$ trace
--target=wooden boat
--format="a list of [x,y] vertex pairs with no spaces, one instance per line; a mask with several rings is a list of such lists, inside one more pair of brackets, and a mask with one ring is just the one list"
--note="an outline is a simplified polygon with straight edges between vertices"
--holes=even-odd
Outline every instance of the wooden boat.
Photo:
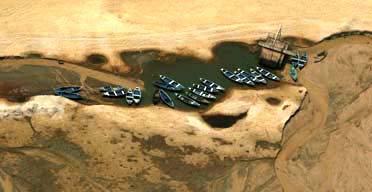
[[160,96],[159,89],[156,89],[153,94],[153,104],[156,105],[160,102]]
[[81,94],[75,93],[63,92],[61,91],[59,92],[55,92],[55,95],[60,96],[73,100],[80,100],[84,98],[80,95]]
[[126,94],[124,90],[121,90],[117,91],[108,91],[103,93],[102,95],[106,97],[124,97]]
[[164,75],[159,75],[160,79],[166,83],[178,89],[183,90],[185,87],[181,84],[170,78]]
[[190,88],[189,86],[189,90],[193,93],[199,96],[209,99],[216,99],[216,96],[213,95],[209,93],[202,91],[198,89]]
[[203,84],[209,87],[214,88],[215,88],[220,91],[225,91],[225,88],[210,80],[202,78],[200,78],[200,80],[202,83]]
[[234,74],[234,73],[223,68],[220,69],[224,76],[233,81],[240,84],[244,84],[245,83]]
[[192,99],[200,103],[205,104],[209,104],[210,102],[206,99],[203,97],[197,95],[191,92],[185,92],[185,96],[186,95]]
[[238,72],[239,71],[234,71],[235,75],[242,81],[244,82],[244,84],[251,86],[255,86],[255,83],[248,77]]
[[258,82],[263,84],[267,84],[267,82],[265,78],[259,73],[253,69],[251,67],[249,72],[255,77],[256,77],[256,78]]
[[175,96],[181,101],[191,106],[198,107],[200,107],[200,104],[192,99],[188,97],[178,93],[175,93]]
[[121,86],[113,86],[115,87],[111,86],[104,86],[99,88],[100,92],[105,92],[116,91],[120,91],[125,89]]
[[133,92],[133,99],[135,104],[139,104],[141,100],[142,97],[140,88],[139,87],[135,87],[134,91]]
[[253,75],[249,72],[246,71],[239,68],[237,70],[238,74],[241,74],[247,77],[253,81],[255,83],[261,83],[262,80]]
[[65,87],[61,87],[54,90],[55,92],[59,92],[72,93],[78,92],[82,89],[81,88],[80,86],[63,86]]
[[132,89],[128,89],[126,93],[126,97],[125,95],[126,99],[126,103],[129,105],[133,104],[134,100],[133,93]]
[[174,108],[174,103],[171,98],[164,90],[160,89],[159,90],[160,98],[163,102],[164,103],[168,106],[172,108]]
[[280,81],[280,78],[276,75],[267,70],[260,67],[256,67],[257,71],[264,76],[271,80],[276,81]]
[[203,91],[205,91],[211,93],[218,93],[219,91],[218,89],[211,87],[210,87],[203,85],[197,84],[193,84],[193,87],[197,89],[199,89]]
[[158,80],[157,80],[153,82],[154,85],[160,88],[172,91],[181,91],[182,89],[178,87],[175,87],[162,81]]
[[291,78],[295,81],[297,81],[298,77],[297,71],[294,65],[290,65],[290,74]]

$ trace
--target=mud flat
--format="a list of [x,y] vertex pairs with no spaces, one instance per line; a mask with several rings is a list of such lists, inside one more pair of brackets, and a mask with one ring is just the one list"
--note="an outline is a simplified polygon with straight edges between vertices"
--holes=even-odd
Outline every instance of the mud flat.
[[285,0],[272,1],[268,0],[239,0],[229,1],[217,0],[165,1],[161,0],[143,1],[94,0],[83,2],[77,2],[73,0],[60,1],[56,0],[35,3],[30,0],[2,0],[0,4],[1,9],[0,20],[1,27],[0,50],[0,56],[12,56],[28,54],[31,50],[42,56],[80,62],[86,60],[91,63],[103,63],[102,68],[111,71],[131,72],[131,68],[120,57],[121,51],[155,48],[172,52],[193,54],[203,58],[212,58],[211,47],[221,41],[239,41],[249,43],[266,36],[267,32],[275,32],[282,23],[286,35],[303,37],[314,41],[318,41],[331,34],[342,31],[351,30],[372,30],[370,16],[372,5],[371,1],[362,1],[355,3],[345,0],[312,1],[302,0],[295,1]]
[[[233,90],[228,99],[222,101],[204,113],[179,111],[157,106],[138,108],[128,108],[100,105],[85,106],[57,96],[36,96],[23,103],[0,103],[0,110],[0,147],[1,159],[0,167],[4,174],[3,179],[10,178],[9,183],[20,190],[37,189],[41,190],[94,191],[148,191],[151,187],[151,191],[197,191],[220,185],[215,180],[230,171],[245,169],[239,162],[274,158],[280,149],[280,142],[284,125],[300,106],[306,92],[305,87],[284,84],[279,87],[265,90]],[[223,128],[209,124],[203,120],[203,116],[223,115],[219,118],[237,117],[242,113],[246,113],[228,127]],[[268,161],[258,167],[269,172],[274,163]],[[267,102],[274,96],[278,102]]]

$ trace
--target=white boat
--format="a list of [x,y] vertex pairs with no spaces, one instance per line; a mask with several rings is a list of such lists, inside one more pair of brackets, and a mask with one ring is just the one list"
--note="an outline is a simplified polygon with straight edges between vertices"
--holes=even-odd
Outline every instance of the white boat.
[[133,92],[133,99],[135,104],[139,104],[141,100],[141,91],[139,87],[136,87]]
[[276,75],[267,70],[260,67],[256,67],[257,71],[261,74],[269,79],[276,81],[280,81],[280,78]]

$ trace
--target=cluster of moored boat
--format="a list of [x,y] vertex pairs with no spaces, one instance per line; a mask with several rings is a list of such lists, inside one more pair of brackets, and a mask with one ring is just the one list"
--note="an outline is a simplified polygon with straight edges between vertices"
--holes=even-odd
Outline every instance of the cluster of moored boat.
[[[102,96],[106,97],[117,98],[125,97],[125,100],[128,105],[136,104],[140,103],[142,98],[141,93],[141,89],[138,87],[132,90],[131,88],[127,89],[121,86],[104,86],[99,88],[99,91],[102,92]],[[54,90],[55,95],[66,97],[66,98],[74,100],[79,100],[84,98],[78,93],[78,92],[82,91],[80,86],[63,86],[65,87],[58,88]]]
[[[218,84],[210,80],[203,78],[199,78],[200,83],[195,83],[191,86],[186,88],[185,86],[169,77],[163,75],[159,75],[159,80],[154,81],[153,84],[160,89],[154,91],[153,102],[155,105],[161,101],[170,107],[176,106],[167,91],[175,92],[174,96],[182,102],[194,107],[200,107],[202,104],[207,105],[212,101],[216,99],[217,94],[225,91],[225,88]],[[280,81],[280,78],[276,75],[267,70],[257,66],[256,69],[251,68],[247,71],[239,68],[233,72],[223,68],[221,68],[222,74],[230,80],[239,84],[253,86],[257,84],[267,84],[267,80],[265,78],[275,81]],[[141,90],[138,86],[134,89],[129,88],[127,89],[121,86],[104,86],[99,88],[99,90],[104,97],[119,98],[124,97],[126,102],[128,105],[139,104],[142,98]],[[82,99],[81,95],[78,93],[82,88],[78,86],[68,86],[55,89],[55,94],[71,99]]]
[[[208,105],[211,101],[216,99],[215,93],[216,94],[225,90],[225,88],[210,80],[202,78],[199,79],[201,83],[199,84],[194,84],[185,91],[185,87],[178,82],[164,75],[159,75],[160,80],[157,80],[152,83],[160,89],[155,91],[153,99],[154,104],[156,104],[160,101],[173,108],[175,106],[173,101],[169,94],[165,91],[173,91],[176,98],[182,102],[195,107],[199,107],[203,104]],[[181,91],[184,91],[182,94]]]
[[100,91],[104,97],[118,98],[119,97],[125,97],[125,100],[128,105],[137,104],[138,104],[141,102],[142,96],[141,89],[138,87],[136,87],[132,90],[131,88],[125,89],[124,87],[120,86],[105,86],[100,88]]
[[306,52],[302,52],[304,53],[296,53],[296,55],[291,58],[290,73],[291,78],[295,81],[297,81],[298,77],[298,74],[296,68],[299,68],[301,71],[303,67],[304,68],[307,63],[308,59],[308,56]]
[[280,81],[280,78],[276,75],[267,70],[260,67],[256,67],[256,71],[252,68],[250,68],[248,72],[239,68],[235,71],[233,72],[223,68],[220,69],[223,75],[232,81],[243,85],[254,86],[257,84],[267,84],[267,80],[265,78],[275,81]]

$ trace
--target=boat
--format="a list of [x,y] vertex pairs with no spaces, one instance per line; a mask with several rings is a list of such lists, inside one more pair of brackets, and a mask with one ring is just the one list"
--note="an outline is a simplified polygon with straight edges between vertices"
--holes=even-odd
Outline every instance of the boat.
[[197,95],[191,92],[185,92],[185,96],[186,95],[192,99],[200,103],[205,104],[209,104],[210,102],[206,99],[203,97]]
[[126,96],[125,94],[127,104],[129,105],[133,104],[134,100],[133,92],[132,89],[129,88],[126,93]]
[[189,87],[189,90],[193,93],[199,96],[209,99],[216,99],[216,96],[215,96],[211,94],[198,89],[192,88]]
[[237,71],[234,71],[235,75],[244,82],[244,84],[251,86],[255,86],[255,83],[248,77],[242,74]]
[[225,91],[225,88],[210,80],[204,79],[205,78],[200,78],[200,80],[202,83],[203,84],[209,87],[214,88],[215,88],[220,91]]
[[271,80],[278,81],[280,81],[280,78],[276,75],[267,70],[260,67],[256,67],[257,71],[264,76]]
[[153,94],[153,104],[156,105],[160,102],[160,96],[159,89],[156,89]]
[[297,71],[294,65],[290,65],[290,74],[291,78],[295,81],[297,81],[298,77]]
[[260,80],[256,77],[254,76],[250,73],[246,71],[239,68],[237,70],[238,74],[241,74],[247,77],[253,81],[255,83],[260,83]]
[[223,68],[220,69],[224,76],[233,81],[240,84],[244,84],[244,82],[239,79],[234,73]]
[[181,84],[170,78],[164,75],[159,75],[160,79],[166,83],[178,89],[183,90],[185,87]]
[[80,100],[84,98],[80,95],[81,94],[75,93],[63,92],[61,91],[59,92],[55,92],[55,95],[60,96],[73,100]]
[[141,100],[142,97],[140,88],[139,87],[135,87],[134,91],[133,92],[133,99],[135,104],[139,104]]
[[171,98],[163,89],[159,89],[159,92],[160,98],[163,102],[164,103],[168,106],[172,108],[174,108],[174,103]]
[[249,72],[255,77],[256,77],[256,78],[258,82],[263,84],[267,84],[267,82],[265,78],[259,73],[253,69],[251,67]]
[[124,97],[126,94],[124,90],[119,90],[121,91],[108,91],[103,93],[102,95],[106,97]]
[[181,101],[189,105],[196,107],[200,107],[200,104],[192,99],[188,97],[178,93],[175,93],[175,96]]
[[80,91],[81,89],[81,87],[79,86],[65,86],[63,87],[62,87],[55,89],[55,92],[59,92],[70,93],[75,93]]
[[160,88],[172,91],[181,91],[182,89],[178,87],[178,88],[164,82],[159,80],[157,80],[153,82],[154,85]]
[[121,86],[113,86],[115,87],[111,86],[104,86],[99,88],[100,92],[104,92],[115,91],[120,91],[125,89]]
[[211,93],[218,93],[219,91],[218,89],[211,87],[210,87],[203,85],[197,84],[193,84],[193,87],[197,89],[199,89],[203,91],[205,91]]

